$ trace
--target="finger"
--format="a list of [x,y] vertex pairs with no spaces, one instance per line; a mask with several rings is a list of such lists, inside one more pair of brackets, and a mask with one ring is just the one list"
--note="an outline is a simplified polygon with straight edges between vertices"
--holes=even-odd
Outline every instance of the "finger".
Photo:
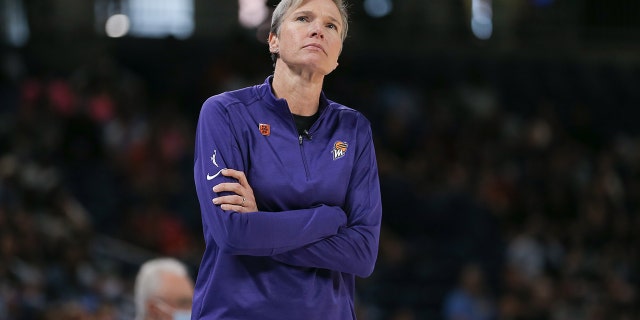
[[227,195],[229,196],[225,196],[217,197],[212,199],[212,202],[217,205],[226,204],[231,204],[235,205],[242,206],[246,203],[246,198],[238,195]]
[[246,212],[246,208],[242,206],[238,205],[230,204],[222,204],[220,208],[223,210],[228,211],[233,211],[241,213],[245,213]]
[[224,191],[232,192],[238,194],[242,191],[242,186],[238,183],[221,183],[213,187],[213,191],[218,193],[221,192],[226,192]]
[[226,169],[222,171],[222,175],[229,177],[235,178],[243,187],[249,187],[249,185],[248,181],[244,172],[232,169]]

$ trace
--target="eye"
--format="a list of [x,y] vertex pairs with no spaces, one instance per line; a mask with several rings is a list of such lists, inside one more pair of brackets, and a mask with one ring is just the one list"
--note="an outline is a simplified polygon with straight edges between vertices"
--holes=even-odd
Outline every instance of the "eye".
[[294,20],[304,22],[308,22],[309,20],[310,19],[306,16],[299,16]]
[[336,25],[332,23],[327,24],[327,27],[331,29],[337,30],[338,29]]

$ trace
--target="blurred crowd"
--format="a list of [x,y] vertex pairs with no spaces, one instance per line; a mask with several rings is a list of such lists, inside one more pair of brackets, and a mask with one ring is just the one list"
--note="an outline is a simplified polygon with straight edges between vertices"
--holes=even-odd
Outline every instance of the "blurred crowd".
[[[640,177],[640,131],[634,121],[640,118],[640,66],[603,61],[567,61],[518,57],[456,58],[439,55],[407,61],[391,57],[345,56],[336,72],[327,78],[325,91],[329,98],[361,111],[372,121],[380,172],[384,211],[380,251],[376,270],[370,278],[359,280],[357,291],[359,320],[463,319],[640,319],[639,281]],[[133,310],[131,296],[134,273],[145,259],[159,255],[172,256],[187,262],[195,276],[203,246],[199,209],[192,180],[193,135],[199,107],[205,98],[218,92],[262,82],[270,70],[265,48],[254,53],[236,46],[221,55],[207,58],[208,64],[180,72],[181,60],[165,76],[152,65],[136,70],[112,55],[96,56],[93,62],[65,72],[39,67],[15,52],[4,55],[0,96],[0,319],[131,319]]]
[[[134,273],[142,262],[156,255],[173,256],[195,265],[203,249],[199,212],[192,181],[192,119],[182,112],[170,94],[152,97],[144,80],[116,64],[110,56],[95,58],[94,64],[81,66],[67,74],[60,74],[46,68],[15,75],[5,73],[2,89],[2,132],[0,136],[0,257],[0,319],[128,319],[133,318],[131,292]],[[32,65],[12,55],[13,63],[22,63],[25,71]]]
[[639,319],[639,238],[636,231],[640,226],[640,139],[637,126],[627,119],[639,119],[640,96],[635,88],[640,87],[640,69],[611,63],[564,61],[503,57],[499,59],[457,61],[445,58],[427,62],[421,72],[403,78],[390,76],[380,84],[357,80],[345,87],[360,87],[355,97],[367,97],[366,105],[377,129],[378,154],[381,171],[385,227],[377,269],[372,278],[364,281],[364,300],[372,303],[370,313],[391,319]]

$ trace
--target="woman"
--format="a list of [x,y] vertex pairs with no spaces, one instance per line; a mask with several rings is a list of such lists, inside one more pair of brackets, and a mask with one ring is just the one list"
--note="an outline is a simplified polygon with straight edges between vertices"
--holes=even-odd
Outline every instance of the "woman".
[[381,204],[376,161],[369,122],[358,112],[327,99],[322,92],[323,77],[334,70],[347,32],[347,13],[341,0],[282,0],[274,11],[269,39],[269,49],[275,62],[275,71],[263,84],[213,96],[203,104],[197,128],[194,174],[201,209],[206,248],[197,278],[193,309],[193,319],[355,319],[354,304],[355,276],[366,277],[372,273],[377,255],[381,213]]

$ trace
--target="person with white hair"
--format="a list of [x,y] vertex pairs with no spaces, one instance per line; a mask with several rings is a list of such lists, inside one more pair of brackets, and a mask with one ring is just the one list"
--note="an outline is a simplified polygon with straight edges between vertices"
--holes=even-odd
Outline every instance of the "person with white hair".
[[194,290],[193,281],[185,265],[177,259],[166,257],[152,259],[144,263],[139,270],[135,280],[134,294],[136,313],[135,320],[187,320],[191,318],[191,310]]

